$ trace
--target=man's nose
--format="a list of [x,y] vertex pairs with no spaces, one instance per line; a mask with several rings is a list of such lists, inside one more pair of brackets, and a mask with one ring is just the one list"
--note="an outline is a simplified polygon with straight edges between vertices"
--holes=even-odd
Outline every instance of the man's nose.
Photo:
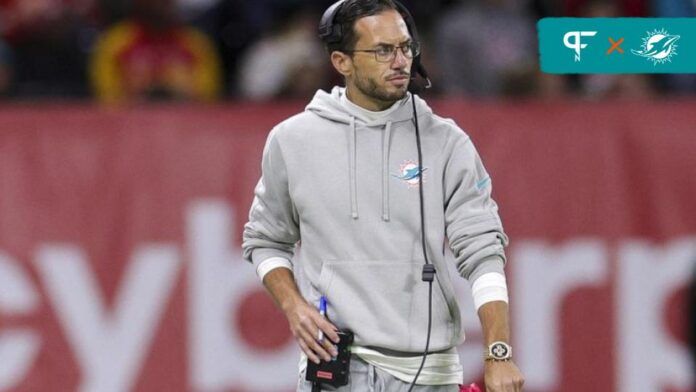
[[392,68],[393,68],[397,69],[406,67],[408,64],[409,60],[404,54],[401,48],[396,48],[393,62],[392,63]]

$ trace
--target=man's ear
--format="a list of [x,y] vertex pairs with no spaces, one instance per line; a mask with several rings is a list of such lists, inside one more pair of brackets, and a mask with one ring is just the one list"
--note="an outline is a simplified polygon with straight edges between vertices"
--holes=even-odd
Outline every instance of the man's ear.
[[348,55],[342,52],[338,51],[333,51],[330,57],[332,64],[339,73],[345,77],[352,75],[353,71],[353,63],[352,58]]

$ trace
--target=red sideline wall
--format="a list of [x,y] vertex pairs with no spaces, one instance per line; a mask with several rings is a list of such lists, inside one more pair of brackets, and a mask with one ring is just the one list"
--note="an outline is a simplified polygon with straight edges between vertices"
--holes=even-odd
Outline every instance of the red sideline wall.
[[[302,102],[267,105],[166,106],[126,109],[104,109],[90,106],[46,105],[0,107],[0,391],[293,391],[298,353],[284,319],[263,292],[252,268],[240,259],[240,236],[258,176],[265,137],[273,125],[304,107]],[[528,391],[694,391],[686,341],[685,291],[696,257],[696,101],[589,103],[585,102],[475,103],[439,100],[432,105],[441,116],[453,118],[473,138],[493,179],[494,192],[510,241],[508,270],[513,310],[515,356],[526,374]],[[470,339],[461,349],[467,380],[481,379],[480,340],[472,311],[465,322]],[[467,290],[460,286],[465,307]]]

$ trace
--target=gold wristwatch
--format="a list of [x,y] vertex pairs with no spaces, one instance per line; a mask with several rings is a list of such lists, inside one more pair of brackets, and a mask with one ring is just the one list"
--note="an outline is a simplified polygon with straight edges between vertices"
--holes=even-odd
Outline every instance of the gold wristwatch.
[[495,341],[489,345],[487,349],[484,353],[484,357],[485,361],[494,361],[498,362],[511,360],[512,356],[512,349],[510,345],[505,342],[501,341]]

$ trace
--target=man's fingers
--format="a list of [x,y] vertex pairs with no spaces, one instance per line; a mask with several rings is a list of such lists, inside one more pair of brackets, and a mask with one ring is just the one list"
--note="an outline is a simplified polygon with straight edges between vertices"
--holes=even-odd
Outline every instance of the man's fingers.
[[[295,334],[300,346],[309,359],[317,363],[320,358],[329,361],[338,354],[335,344],[339,342],[340,339],[337,332],[337,328],[311,306],[310,305],[298,312],[294,325]],[[321,336],[321,341],[318,340]]]
[[509,377],[511,378],[506,379],[504,383],[505,385],[505,389],[503,389],[507,392],[518,392],[519,390],[517,383],[514,377]]
[[335,326],[326,319],[322,317],[318,320],[317,325],[322,331],[325,337],[329,339],[334,343],[339,343],[339,337],[337,331],[339,330]]
[[513,362],[487,362],[486,364],[485,383],[487,392],[523,392],[524,377],[517,367]]
[[332,355],[328,352],[330,351],[326,349],[315,339],[313,339],[311,343],[309,345],[312,350],[313,350],[326,361],[330,361],[332,359]]
[[317,328],[316,337],[318,339],[320,334],[319,333],[320,329],[322,338],[320,343],[323,347],[332,357],[338,354],[336,349],[333,343],[338,343],[339,339],[337,332],[337,328],[325,318],[320,316],[316,321]]
[[497,381],[490,383],[486,383],[486,392],[513,392],[517,391],[517,390],[512,380],[507,380],[503,381]]
[[311,353],[314,358],[314,362],[318,364],[320,359],[329,360],[330,358],[329,354],[324,350],[310,334],[305,331],[301,333],[301,339],[299,339],[306,349]]
[[307,344],[301,339],[298,339],[298,343],[300,347],[307,357],[307,358],[313,362],[318,364],[320,361],[318,356],[308,348]]
[[522,392],[524,383],[524,379],[525,378],[519,377],[515,379],[515,385],[516,389],[514,389],[518,392]]
[[336,347],[332,342],[332,341],[327,338],[324,338],[321,342],[321,344],[328,353],[333,357],[337,356],[338,352]]
[[316,341],[318,330],[315,328],[310,331],[306,329],[301,329],[300,335],[307,347],[317,355],[327,361],[331,361],[331,355]]

